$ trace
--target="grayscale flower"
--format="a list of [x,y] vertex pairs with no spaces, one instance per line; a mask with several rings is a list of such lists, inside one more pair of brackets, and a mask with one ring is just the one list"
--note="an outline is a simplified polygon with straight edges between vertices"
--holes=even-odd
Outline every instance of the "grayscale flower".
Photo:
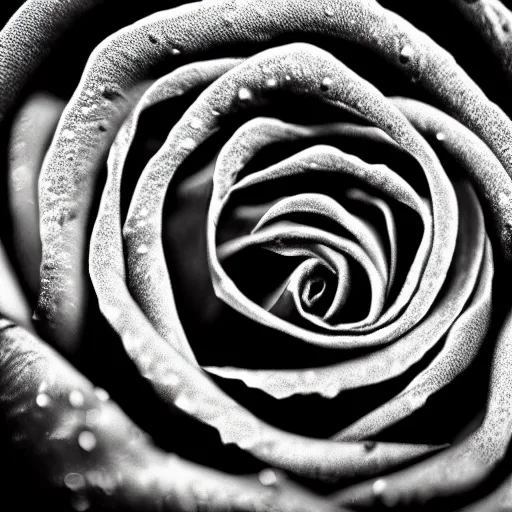
[[512,128],[510,99],[512,14],[500,0],[417,2],[382,0],[213,0],[175,5],[156,0],[135,7],[117,0],[27,0],[0,31],[0,147],[6,163],[0,274],[0,436],[5,447],[9,486],[26,509],[46,504],[56,510],[260,511],[403,510],[506,510],[512,504],[509,444],[512,434],[512,326],[508,288],[512,256]]

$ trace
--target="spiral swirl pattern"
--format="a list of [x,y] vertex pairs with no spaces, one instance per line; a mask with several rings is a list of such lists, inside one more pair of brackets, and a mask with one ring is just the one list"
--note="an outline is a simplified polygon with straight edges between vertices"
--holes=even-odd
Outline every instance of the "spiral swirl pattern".
[[[490,100],[448,52],[406,20],[372,0],[321,1],[289,0],[203,0],[153,14],[109,36],[92,52],[74,94],[67,103],[35,97],[14,121],[10,174],[14,249],[30,288],[39,290],[33,321],[12,270],[5,264],[1,279],[17,307],[2,299],[0,403],[9,431],[39,468],[37,479],[78,511],[93,507],[172,510],[336,510],[387,507],[498,510],[510,497],[510,475],[503,475],[511,432],[510,305],[496,300],[510,272],[512,224],[511,142],[512,123],[503,109]],[[33,333],[34,329],[74,363],[83,349],[91,305],[94,300],[134,366],[166,408],[215,430],[224,446],[234,446],[264,468],[257,477],[234,476],[180,459],[157,448],[114,402]],[[101,2],[28,0],[0,33],[0,112],[4,117],[42,58],[61,30]],[[293,345],[312,362],[267,360],[264,367],[204,357],[204,344],[195,347],[182,320],[180,270],[196,266],[200,270],[182,280],[197,285],[197,319],[210,327],[200,304],[227,309],[247,327],[270,337],[282,353]],[[483,359],[489,376],[484,414],[454,444],[450,433],[441,442],[411,437],[400,443],[392,429],[405,425]],[[384,392],[353,421],[336,418],[330,436],[311,436],[279,426],[251,409],[251,395],[279,402],[314,399],[350,405],[351,397],[368,397],[381,386]],[[510,12],[497,0],[452,1],[453,9],[479,32],[509,77]],[[191,100],[144,167],[124,213],[124,179],[145,114],[159,108]],[[197,264],[174,260],[181,242],[168,233],[165,204],[174,186],[178,198],[188,186],[204,198],[200,206],[193,204],[191,226],[204,237]],[[433,102],[386,94],[343,62],[353,47],[371,52],[409,81]],[[222,143],[205,169],[183,181],[180,172],[219,135]],[[107,175],[98,209],[94,199],[105,162]],[[34,203],[39,203],[39,222],[24,229],[25,219],[34,217]],[[42,253],[39,277],[33,271],[39,249]],[[243,389],[250,398],[241,400],[229,390]],[[322,487],[334,494],[316,496],[310,489]],[[233,336],[253,341],[249,330]],[[27,56],[20,67],[14,64],[19,53]],[[338,52],[332,41],[350,44]]]

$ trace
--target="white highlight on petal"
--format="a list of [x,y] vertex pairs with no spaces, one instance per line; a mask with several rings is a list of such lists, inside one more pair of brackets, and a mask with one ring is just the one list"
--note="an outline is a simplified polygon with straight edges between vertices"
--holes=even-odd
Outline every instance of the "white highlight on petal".
[[277,482],[277,476],[275,472],[271,469],[263,469],[259,474],[259,480],[262,485],[266,487],[276,486]]
[[97,441],[96,437],[92,432],[88,431],[82,431],[78,437],[78,443],[81,448],[85,451],[90,452],[95,449],[97,445]]

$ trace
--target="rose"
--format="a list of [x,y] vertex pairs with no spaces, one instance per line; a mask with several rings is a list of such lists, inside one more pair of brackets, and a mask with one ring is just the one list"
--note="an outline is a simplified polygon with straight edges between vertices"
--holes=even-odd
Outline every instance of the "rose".
[[[414,411],[470,364],[484,342],[495,347],[487,412],[480,426],[458,445],[404,471],[345,490],[335,500],[370,506],[376,501],[422,500],[449,494],[462,499],[467,487],[493,479],[508,442],[506,397],[507,322],[497,316],[496,337],[485,337],[489,326],[492,270],[491,242],[486,241],[482,207],[486,212],[494,252],[509,258],[507,148],[510,121],[433,42],[371,1],[305,9],[299,2],[271,4],[246,2],[235,7],[207,2],[150,18],[104,43],[94,53],[80,85],[63,114],[42,171],[40,196],[43,255],[38,315],[50,339],[71,353],[82,332],[87,290],[84,279],[85,229],[93,181],[89,179],[104,149],[109,149],[126,104],[141,94],[131,87],[161,52],[170,52],[166,37],[173,33],[172,56],[191,55],[206,41],[216,45],[225,38],[270,39],[284,31],[304,30],[339,35],[372,48],[430,91],[463,125],[430,107],[408,100],[387,100],[328,53],[312,45],[295,44],[261,52],[243,62],[215,61],[181,67],[149,88],[119,133],[110,153],[110,171],[91,241],[90,270],[102,313],[123,339],[126,351],[165,402],[218,429],[224,443],[234,443],[266,463],[309,478],[336,482],[341,478],[376,474],[428,451],[425,445],[355,442],[370,437]],[[218,158],[208,220],[208,255],[215,291],[222,300],[254,320],[306,341],[345,348],[394,344],[314,371],[245,371],[209,367],[210,374],[239,378],[279,398],[297,393],[318,393],[331,398],[342,390],[373,384],[395,377],[427,354],[427,364],[401,393],[338,434],[341,443],[308,439],[270,427],[232,400],[199,371],[182,329],[168,280],[161,238],[160,217],[169,174],[231,113],[271,100],[275,90],[317,97],[333,105],[343,103],[346,109],[383,130],[345,125],[308,129],[261,120],[244,125],[223,148]],[[14,385],[22,396],[6,405],[6,415],[24,399],[34,401],[45,411],[68,392],[70,405],[53,408],[47,416],[37,412],[15,429],[43,432],[53,420],[58,431],[69,413],[76,422],[63,438],[78,441],[69,448],[42,442],[42,465],[57,453],[62,463],[52,475],[75,491],[75,506],[84,507],[97,497],[91,490],[100,486],[131,507],[149,499],[140,474],[156,484],[156,494],[165,494],[167,485],[179,485],[173,497],[183,503],[165,505],[188,509],[180,483],[162,469],[161,455],[144,444],[133,449],[134,462],[120,461],[125,450],[107,439],[124,440],[130,425],[118,410],[100,404],[71,371],[18,328],[5,324],[5,366],[38,354],[19,380],[11,382],[12,370],[5,372],[8,398]],[[238,190],[260,181],[266,186],[281,174],[342,170],[343,174],[367,178],[363,186],[415,210],[425,225],[418,256],[393,307],[398,318],[381,310],[395,269],[394,235],[388,203],[356,188],[349,198],[379,208],[387,223],[390,249],[387,255],[381,240],[367,224],[322,195],[308,191],[275,204],[251,236],[215,248],[215,226],[222,227],[221,211],[247,158],[271,141],[350,134],[397,152],[397,144],[424,167],[431,201],[428,208],[401,175],[320,145],[239,181]],[[119,178],[139,111],[164,94],[175,94],[202,82],[213,82],[174,127],[166,144],[147,166],[134,194],[125,226],[127,280],[121,239]],[[313,311],[302,315],[309,328],[287,322],[248,301],[224,271],[221,260],[256,242],[281,255],[297,255],[309,258],[291,276],[289,289],[274,303],[274,310],[292,304]],[[370,318],[349,335],[315,334],[312,325],[328,331],[335,307],[316,315],[313,307],[327,295],[322,288],[335,287],[333,305],[351,297],[349,289],[342,287],[354,269],[333,248],[344,251],[367,271],[371,285]],[[345,225],[353,240],[327,235],[324,230],[293,225],[265,225],[287,212],[323,211]],[[452,186],[428,143],[428,139],[461,162],[465,178]],[[117,480],[90,470],[99,460],[111,471],[118,467],[122,476],[137,466],[137,478]],[[106,417],[118,415],[126,433],[110,430],[108,421],[87,413],[85,426],[79,422],[84,408]],[[258,500],[267,499],[256,487],[233,481],[236,491]],[[289,24],[276,28],[269,20],[274,8]],[[23,11],[3,32],[5,38],[23,22]],[[49,392],[41,387],[50,371],[58,375]],[[202,482],[226,500],[221,482]],[[293,491],[281,498],[280,507],[294,507]],[[274,483],[275,473],[263,472],[262,483]],[[250,20],[242,37],[236,27],[246,17]],[[335,271],[340,282],[329,283],[325,273]],[[372,335],[367,324],[377,321],[383,326]],[[79,448],[93,454],[81,460]],[[186,37],[190,33],[200,34],[193,42]],[[127,58],[111,59],[114,51]]]

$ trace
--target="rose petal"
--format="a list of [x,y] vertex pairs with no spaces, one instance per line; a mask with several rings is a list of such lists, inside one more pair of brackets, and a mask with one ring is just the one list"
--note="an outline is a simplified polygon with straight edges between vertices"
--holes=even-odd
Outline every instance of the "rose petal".
[[18,113],[14,122],[10,144],[9,178],[9,198],[12,221],[13,245],[17,261],[26,284],[32,294],[36,295],[39,288],[39,269],[41,257],[41,248],[39,232],[38,181],[44,157],[49,145],[60,116],[64,108],[64,102],[47,94],[39,93],[30,97]]
[[[461,211],[459,234],[454,259],[452,263],[454,277],[447,282],[446,289],[426,318],[408,333],[392,344],[374,353],[322,368],[294,370],[250,370],[207,367],[206,370],[221,377],[242,380],[246,385],[260,389],[276,398],[284,398],[295,394],[316,393],[326,397],[336,396],[340,391],[378,383],[397,376],[404,372],[423,357],[442,337],[457,319],[473,291],[478,280],[484,252],[485,240],[483,217],[476,196],[467,183],[459,193],[463,207]],[[408,396],[412,402],[409,406],[401,411],[395,409],[390,417],[399,421],[407,411],[411,412],[422,404],[417,394],[411,392]],[[368,438],[372,434],[368,432],[359,438]],[[312,372],[315,379],[304,378]],[[443,378],[439,377],[435,381],[444,383]],[[405,401],[399,394],[397,400]],[[416,381],[412,381],[411,388],[416,385]],[[446,379],[451,374],[446,371]],[[482,326],[487,325],[482,320]]]
[[[104,83],[106,78],[117,89],[128,90],[162,58],[163,49],[152,44],[148,35],[167,37],[182,51],[190,54],[203,51],[212,45],[220,46],[229,42],[269,40],[283,32],[312,31],[338,35],[372,49],[413,76],[420,77],[421,83],[485,140],[508,170],[510,166],[505,150],[512,134],[512,124],[500,109],[490,103],[447,53],[401,18],[383,9],[376,2],[350,1],[332,16],[326,16],[322,5],[304,5],[301,0],[283,3],[266,1],[257,5],[269,15],[261,16],[251,1],[237,6],[236,14],[226,25],[224,5],[212,0],[182,7],[152,16],[110,38],[94,52],[76,94],[67,107],[46,163],[42,181],[45,191],[58,183],[58,194],[47,204],[43,194],[42,210],[43,274],[39,308],[41,317],[67,319],[52,326],[57,332],[65,324],[66,332],[79,330],[82,319],[77,311],[84,311],[80,304],[76,311],[67,308],[70,289],[63,284],[69,277],[69,261],[77,277],[83,276],[81,256],[85,245],[83,234],[91,200],[86,193],[96,173],[89,170],[100,168],[97,164],[112,140],[115,121],[106,132],[90,130],[91,117],[82,118],[81,109],[91,101],[99,101],[101,93],[97,87],[98,80]],[[62,154],[70,142],[64,135],[77,132],[82,160],[72,167],[63,163]],[[69,205],[76,209],[77,217],[71,229],[66,226],[56,235],[55,224]],[[120,102],[107,102],[98,110],[98,117],[111,124]],[[400,56],[405,45],[411,48],[411,56],[404,65]],[[7,60],[3,68],[9,70],[17,66]],[[91,89],[93,96],[89,99],[82,93]],[[284,16],[287,24],[273,23]],[[3,36],[10,35],[10,25]],[[7,52],[7,57],[12,58],[13,52]],[[353,19],[357,19],[356,25],[349,22]],[[42,16],[46,14],[44,10],[37,13]],[[186,36],[195,33],[194,39]]]
[[[91,506],[129,510],[195,511],[200,506],[209,511],[221,511],[233,508],[246,511],[295,511],[299,507],[312,512],[340,510],[324,500],[277,476],[275,484],[265,488],[265,482],[256,476],[232,476],[182,460],[175,455],[161,452],[103,392],[95,392],[91,383],[36,337],[7,321],[0,319],[0,336],[3,349],[0,355],[0,407],[4,418],[8,418],[10,428],[15,434],[13,444],[26,459],[27,468],[33,469],[42,489],[51,492],[52,504],[71,502],[72,507],[79,502]],[[96,411],[93,423],[87,421],[89,411]]]

